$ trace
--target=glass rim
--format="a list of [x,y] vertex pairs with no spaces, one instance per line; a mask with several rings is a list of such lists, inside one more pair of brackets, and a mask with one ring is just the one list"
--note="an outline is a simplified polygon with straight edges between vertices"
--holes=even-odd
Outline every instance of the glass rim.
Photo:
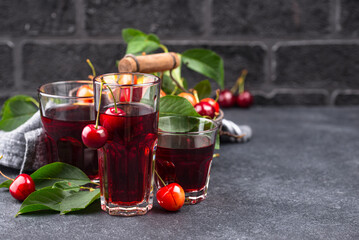
[[[185,135],[193,135],[203,133],[210,133],[215,131],[218,130],[219,126],[219,123],[211,119],[192,116],[185,116],[185,117],[189,118],[198,119],[202,119],[210,122],[215,126],[207,130],[197,131],[180,132],[176,132],[164,131],[159,128],[158,129],[158,133],[164,134],[168,134]],[[161,118],[181,117],[183,117],[183,116],[161,116],[159,118],[159,122]]]
[[93,85],[93,81],[89,80],[63,80],[65,81],[60,81],[48,83],[44,84],[39,87],[38,87],[37,91],[39,95],[53,98],[70,99],[86,99],[93,98],[93,96],[89,97],[91,96],[65,96],[53,94],[51,94],[44,92],[45,91],[41,89],[47,86],[54,85],[66,84],[77,83],[85,83]]
[[157,76],[151,74],[135,72],[122,72],[120,73],[108,73],[96,76],[93,80],[94,84],[101,84],[101,81],[97,79],[99,79],[102,77],[116,75],[114,76],[121,75],[129,74],[132,75],[140,75],[153,78],[155,79],[153,82],[137,84],[127,84],[109,83],[105,83],[104,86],[110,86],[129,87],[140,87],[153,86],[160,83],[161,81],[161,79]]

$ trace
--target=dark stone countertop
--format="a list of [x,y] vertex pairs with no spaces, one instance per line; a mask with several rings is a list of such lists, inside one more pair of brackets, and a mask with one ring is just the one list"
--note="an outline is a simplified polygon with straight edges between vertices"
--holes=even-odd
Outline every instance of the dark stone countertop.
[[[63,216],[56,214],[43,213],[14,217],[20,206],[5,189],[0,189],[0,239],[169,239],[355,239],[359,239],[359,107],[338,108],[326,107],[303,108],[287,108],[253,108],[249,110],[230,109],[225,111],[226,119],[233,120],[242,124],[249,124],[255,133],[251,142],[244,144],[223,144],[220,151],[221,156],[213,161],[208,197],[204,202],[193,206],[186,206],[176,213],[164,212],[156,202],[153,210],[144,216],[132,217],[113,217],[99,210],[99,204],[92,205],[88,210]],[[1,167],[7,174],[17,173]]]

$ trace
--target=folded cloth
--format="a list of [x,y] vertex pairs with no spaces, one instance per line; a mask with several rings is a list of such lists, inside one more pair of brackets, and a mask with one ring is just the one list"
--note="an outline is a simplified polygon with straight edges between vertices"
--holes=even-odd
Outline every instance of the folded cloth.
[[20,169],[20,172],[25,171],[32,171],[37,169],[47,163],[47,158],[46,160],[47,152],[46,148],[45,135],[41,125],[40,112],[38,111],[28,120],[23,124],[17,128],[13,130],[8,132],[0,131],[0,154],[4,157],[0,160],[0,164],[4,166],[13,168]]

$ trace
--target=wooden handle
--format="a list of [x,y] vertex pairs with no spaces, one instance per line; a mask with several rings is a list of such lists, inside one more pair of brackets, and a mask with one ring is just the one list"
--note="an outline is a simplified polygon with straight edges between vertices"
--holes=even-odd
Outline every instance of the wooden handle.
[[127,55],[119,61],[118,68],[119,72],[136,72],[147,73],[160,72],[170,70],[176,68],[180,65],[180,59],[177,54],[173,52],[168,52],[170,53],[165,53],[153,54],[141,56]]

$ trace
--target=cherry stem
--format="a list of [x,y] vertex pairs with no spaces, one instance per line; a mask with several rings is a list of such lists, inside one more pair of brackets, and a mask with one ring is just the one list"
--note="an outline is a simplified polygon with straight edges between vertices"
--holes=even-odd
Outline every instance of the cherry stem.
[[162,50],[166,53],[168,53],[168,48],[164,45],[163,44],[159,44],[160,48],[162,48]]
[[219,157],[221,155],[218,153],[214,154],[213,153],[213,158]]
[[193,94],[195,98],[197,103],[199,103],[200,102],[198,96],[197,90],[193,90]]
[[[14,179],[10,178],[5,175],[0,171],[0,174],[4,177],[9,180],[14,181]],[[1,159],[4,157],[1,155],[0,158]]]
[[248,72],[246,69],[243,69],[241,73],[240,78],[239,76],[235,84],[230,90],[234,95],[237,91],[237,88],[239,88],[239,93],[243,92],[244,90],[244,80]]
[[96,76],[96,72],[94,67],[90,60],[88,59],[86,59],[86,61],[92,70],[93,77],[95,77]]
[[239,89],[238,94],[240,94],[244,92],[244,85],[246,76],[248,72],[245,68],[244,71],[243,69],[240,77],[238,81],[239,81]]
[[91,192],[95,191],[94,190],[94,188],[81,186],[80,189],[86,189],[90,191]]
[[[89,59],[86,59],[86,61],[92,70],[93,78],[96,76],[96,72],[94,67],[92,63]],[[114,95],[110,87],[108,86],[107,86],[110,91],[111,94],[114,100],[115,107],[115,111],[117,114],[118,110],[117,112],[117,106]],[[107,84],[106,83],[103,79],[102,80],[101,78],[101,83]],[[102,91],[101,89],[100,96],[100,100],[101,102]],[[98,122],[97,124],[96,122],[96,130],[97,128]]]
[[99,116],[101,103],[102,95],[103,86],[103,82],[101,82],[100,92],[99,101],[97,114],[96,118],[96,122],[95,129],[98,129],[99,121]]
[[170,77],[174,83],[175,83],[178,88],[179,88],[184,92],[189,92],[182,86],[181,85],[175,78],[174,78],[172,74],[172,70],[170,70],[169,73],[170,73]]
[[[113,92],[109,86],[107,86],[110,91],[111,96],[112,95],[114,103],[115,113],[117,113],[118,112],[116,100],[114,95]],[[106,83],[102,78],[102,81],[101,79],[102,83]]]
[[219,97],[220,89],[217,89],[216,92],[216,97],[215,102],[218,102]]
[[91,180],[91,184],[94,184],[99,186],[101,184],[93,181],[92,182]]
[[161,177],[160,177],[158,173],[154,168],[154,172],[155,172],[157,176],[160,180],[164,186],[168,185],[166,184],[165,183]]

